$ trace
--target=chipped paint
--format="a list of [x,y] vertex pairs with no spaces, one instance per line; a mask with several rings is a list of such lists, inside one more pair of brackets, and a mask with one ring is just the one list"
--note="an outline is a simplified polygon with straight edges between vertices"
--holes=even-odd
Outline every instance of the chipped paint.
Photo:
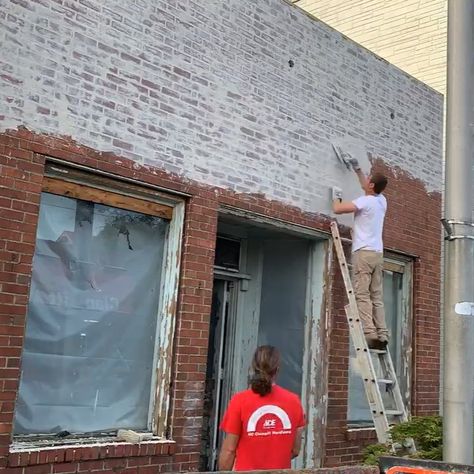
[[159,329],[157,333],[159,352],[156,362],[155,392],[153,397],[154,407],[150,412],[152,413],[151,426],[153,433],[158,436],[165,436],[167,430],[170,401],[171,373],[172,367],[173,345],[176,321],[176,310],[178,291],[181,256],[181,247],[185,208],[184,201],[174,207],[173,216],[169,227],[163,273],[164,277],[162,282],[161,295],[161,303],[159,313]]
[[413,286],[412,282],[413,274],[413,262],[406,262],[404,266],[403,292],[402,323],[401,348],[402,359],[400,368],[401,376],[400,386],[408,415],[411,413],[412,397],[413,359]]
[[328,240],[314,242],[310,263],[307,297],[307,309],[305,333],[305,349],[303,359],[304,366],[303,379],[307,381],[303,386],[303,402],[307,416],[307,426],[303,448],[303,456],[301,462],[303,468],[310,468],[321,467],[323,460],[327,414],[328,363],[327,352],[327,331],[329,279],[329,271],[332,252],[332,247]]

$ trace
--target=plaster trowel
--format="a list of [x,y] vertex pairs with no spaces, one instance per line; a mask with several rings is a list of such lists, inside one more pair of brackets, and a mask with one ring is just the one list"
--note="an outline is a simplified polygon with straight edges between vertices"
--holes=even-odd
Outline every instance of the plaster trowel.
[[332,146],[337,157],[340,163],[341,163],[350,171],[353,165],[354,159],[350,154],[343,151],[342,147],[341,146],[332,144]]

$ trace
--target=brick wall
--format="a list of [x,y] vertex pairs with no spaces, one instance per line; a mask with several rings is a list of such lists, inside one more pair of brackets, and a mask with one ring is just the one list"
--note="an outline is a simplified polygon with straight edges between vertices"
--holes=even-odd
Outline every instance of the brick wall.
[[[441,151],[442,97],[429,88],[282,0],[243,0],[195,2],[191,0],[136,1],[114,0],[105,6],[97,0],[42,1],[9,0],[0,6],[0,21],[3,28],[0,100],[4,105],[0,119],[0,130],[23,125],[36,131],[68,136],[99,151],[107,151],[205,183],[244,193],[262,193],[269,198],[297,206],[306,211],[329,211],[328,187],[345,179],[338,171],[330,141],[342,137],[350,147],[360,146],[422,180],[429,190],[441,190]],[[353,196],[359,189],[351,180],[344,183]]]
[[[433,384],[438,368],[439,235],[442,97],[281,0],[221,2],[165,1],[114,1],[111,8],[92,0],[10,0],[0,6],[2,51],[0,99],[5,105],[0,115],[0,129],[17,128],[0,134],[0,246],[1,284],[0,367],[0,465],[19,473],[75,472],[79,470],[144,472],[194,469],[198,466],[212,280],[212,265],[219,204],[225,204],[327,232],[328,186],[342,183],[329,143],[336,136],[352,146],[363,146],[384,160],[373,158],[373,164],[388,173],[390,209],[386,233],[386,245],[418,256],[415,269],[415,336],[417,342],[415,412],[428,413],[437,411],[437,391]],[[39,200],[45,155],[190,194],[186,214],[173,367],[174,379],[171,396],[170,433],[176,444],[58,449],[48,455],[8,453],[16,393]],[[346,430],[348,342],[344,323],[341,284],[336,275],[330,313],[329,407],[325,464],[329,466],[358,462],[364,440]]]
[[[199,459],[205,370],[211,298],[212,268],[218,204],[225,204],[328,232],[329,219],[255,195],[244,195],[179,179],[160,170],[153,172],[124,159],[117,165],[117,157],[110,154],[101,154],[70,141],[21,130],[0,135],[0,159],[2,175],[0,215],[8,220],[1,229],[2,242],[0,284],[3,298],[0,355],[4,368],[0,371],[1,392],[1,408],[0,465],[21,473],[75,472],[79,470],[108,470],[150,472],[158,466],[162,471],[196,469]],[[36,224],[45,156],[51,156],[148,183],[157,184],[172,190],[190,193],[184,232],[183,256],[174,358],[174,377],[170,432],[176,444],[141,448],[137,446],[57,449],[41,456],[37,453],[17,455],[9,453],[14,405],[18,386],[19,368]],[[388,192],[391,207],[386,230],[387,246],[418,256],[415,272],[414,309],[416,347],[415,362],[414,413],[436,413],[438,397],[436,385],[439,368],[439,225],[440,197],[438,193],[427,193],[423,184],[398,170],[391,170],[380,161],[374,165],[388,174],[392,184]],[[344,297],[341,280],[334,269],[333,290],[329,325],[331,329],[329,353],[329,404],[324,464],[330,466],[355,463],[361,460],[361,447],[374,438],[366,433],[349,433],[346,428],[348,336],[343,314]],[[413,222],[420,222],[420,227],[413,226]]]
[[[13,472],[36,473],[49,472],[102,471],[147,472],[188,470],[197,467],[200,453],[200,435],[208,337],[208,320],[210,311],[212,284],[212,269],[217,218],[217,199],[211,190],[180,181],[158,170],[150,175],[148,168],[136,167],[135,163],[127,160],[118,165],[116,156],[106,156],[64,140],[38,136],[24,130],[17,133],[0,135],[0,164],[1,168],[0,195],[1,241],[0,266],[1,303],[0,308],[0,382],[0,420],[0,468],[7,467]],[[176,443],[170,444],[119,445],[60,448],[41,454],[36,450],[29,453],[9,454],[14,407],[18,386],[20,361],[38,213],[44,170],[45,156],[51,156],[152,184],[158,184],[167,188],[193,194],[187,204],[182,255],[182,265],[174,356],[174,369],[170,434]]]
[[447,0],[400,0],[396,1],[374,0],[330,0],[299,0],[295,4],[393,64],[444,94],[446,87],[447,15]]

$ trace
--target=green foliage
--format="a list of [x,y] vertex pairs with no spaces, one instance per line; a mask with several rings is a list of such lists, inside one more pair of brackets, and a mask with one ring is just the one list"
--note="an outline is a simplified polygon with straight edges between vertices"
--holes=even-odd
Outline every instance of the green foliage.
[[410,455],[406,450],[402,449],[401,452],[393,453],[389,445],[377,444],[367,446],[363,453],[365,464],[374,465],[378,464],[379,457],[384,456],[401,456],[421,459],[442,460],[442,418],[438,416],[425,416],[421,417],[414,417],[407,422],[395,425],[391,429],[392,439],[394,443],[398,443],[402,445],[407,438],[413,438],[417,451]]
[[382,456],[386,456],[391,455],[390,449],[387,445],[381,444],[374,444],[366,447],[363,452],[363,460],[364,464],[369,465],[378,465],[379,458]]

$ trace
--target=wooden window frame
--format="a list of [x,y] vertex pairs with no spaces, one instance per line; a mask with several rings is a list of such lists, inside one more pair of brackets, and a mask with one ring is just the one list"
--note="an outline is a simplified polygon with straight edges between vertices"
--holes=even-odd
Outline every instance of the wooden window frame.
[[404,320],[402,324],[401,344],[401,351],[403,356],[401,372],[405,374],[405,387],[401,386],[402,392],[402,396],[406,395],[406,409],[409,415],[412,410],[412,392],[414,371],[413,356],[414,313],[413,300],[413,260],[399,257],[392,255],[387,255],[384,260],[384,270],[402,274],[403,282],[402,296],[403,314]]
[[[43,192],[128,210],[158,217],[169,221],[169,227],[165,242],[163,264],[161,278],[161,295],[157,311],[156,348],[153,363],[154,368],[150,388],[151,392],[148,425],[148,429],[155,437],[166,438],[169,431],[168,426],[169,421],[172,354],[176,322],[176,312],[178,297],[178,289],[185,210],[185,202],[182,197],[170,195],[150,189],[145,185],[131,184],[99,175],[92,170],[83,171],[69,165],[61,166],[47,162],[42,188]],[[76,437],[68,440],[69,443],[84,443],[79,433]],[[40,439],[44,439],[44,436],[31,436],[32,446]],[[158,340],[161,345],[157,348]]]
[[97,188],[86,185],[62,180],[57,178],[45,177],[43,180],[43,191],[49,193],[86,201],[88,201],[113,207],[141,213],[158,217],[169,220],[173,218],[173,207],[141,198],[137,198],[110,191]]

